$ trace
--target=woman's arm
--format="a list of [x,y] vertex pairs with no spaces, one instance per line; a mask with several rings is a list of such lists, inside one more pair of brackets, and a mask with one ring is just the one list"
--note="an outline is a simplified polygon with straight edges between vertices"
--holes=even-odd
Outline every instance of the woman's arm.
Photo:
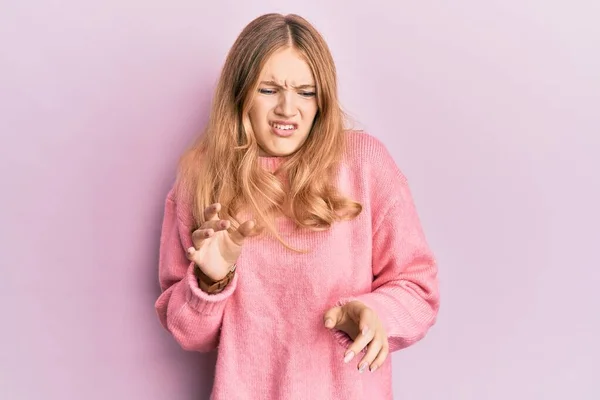
[[191,232],[191,225],[181,222],[186,220],[185,216],[190,214],[188,209],[179,208],[171,192],[166,201],[160,243],[159,270],[159,281],[162,293],[154,304],[161,323],[173,336],[178,343],[186,350],[202,352],[207,352],[216,348],[218,344],[219,333],[222,322],[225,305],[237,286],[237,274],[221,293],[215,294],[207,294],[198,287],[198,282],[193,270],[194,266],[186,257],[185,249],[192,247]]
[[[372,219],[372,267],[373,280],[370,292],[340,299],[337,305],[342,305],[352,300],[358,300],[376,312],[382,322],[387,334],[390,351],[395,351],[409,346],[424,337],[431,326],[435,323],[439,307],[439,290],[437,265],[434,256],[427,243],[417,212],[406,177],[402,173],[385,147],[379,140],[373,137],[367,137],[368,149],[364,154],[366,178],[369,183]],[[346,344],[351,344],[350,340],[346,336]]]
[[439,306],[439,294],[436,263],[434,257],[427,244],[406,181],[396,188],[399,197],[385,212],[373,235],[373,243],[372,266],[374,278],[372,285],[372,292],[340,300],[339,306],[353,300],[358,300],[375,311],[381,320],[388,336],[389,348],[391,352],[407,347],[424,337],[429,329],[435,322]]

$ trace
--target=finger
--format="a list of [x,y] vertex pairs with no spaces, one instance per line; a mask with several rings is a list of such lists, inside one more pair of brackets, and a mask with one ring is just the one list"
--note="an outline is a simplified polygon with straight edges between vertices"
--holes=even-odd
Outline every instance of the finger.
[[370,367],[370,371],[373,372],[383,364],[389,354],[389,345],[387,339],[388,338],[384,338],[381,350],[375,359],[371,364]]
[[338,306],[339,307],[334,307],[328,310],[325,314],[323,319],[326,328],[331,329],[341,324],[343,319],[344,314],[342,308]]
[[371,365],[380,352],[382,348],[382,344],[380,339],[376,335],[373,340],[369,343],[367,347],[367,351],[365,355],[359,363],[358,365],[358,369],[361,374],[365,369]]
[[366,335],[362,333],[359,334],[354,341],[348,348],[344,356],[344,362],[349,363],[353,359],[356,354],[358,354],[369,344],[373,337],[369,330]]
[[210,237],[214,234],[214,230],[212,229],[196,229],[192,234],[192,241],[196,249],[200,248],[201,245],[204,240]]
[[221,209],[221,207],[220,203],[215,203],[205,208],[204,213],[204,215],[205,221],[214,220],[214,219],[218,219],[218,214]]
[[213,220],[206,221],[201,227],[203,229],[212,229],[216,232],[224,230],[229,228],[230,226],[230,222],[226,220],[213,219]]
[[238,229],[231,233],[230,237],[233,242],[241,246],[246,238],[250,236],[255,226],[254,220],[248,220],[239,226]]
[[189,247],[186,251],[186,256],[188,260],[193,261],[195,252],[196,252],[196,249],[192,246],[193,247]]
[[372,340],[374,336],[373,329],[369,328],[368,319],[364,317],[365,313],[364,312],[360,314],[364,316],[360,320],[359,326],[360,330],[358,334],[353,342],[348,348],[345,354],[344,362],[348,363],[353,359],[355,355],[360,353]]

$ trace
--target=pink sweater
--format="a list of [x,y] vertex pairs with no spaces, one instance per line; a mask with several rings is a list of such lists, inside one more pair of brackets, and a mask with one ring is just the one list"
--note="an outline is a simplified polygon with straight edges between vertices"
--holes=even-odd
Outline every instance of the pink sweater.
[[[382,143],[366,132],[347,132],[347,148],[339,177],[339,186],[347,195],[363,204],[363,211],[356,219],[335,224],[330,230],[322,232],[294,232],[288,220],[280,219],[278,226],[283,236],[293,247],[313,249],[309,254],[297,254],[288,251],[274,240],[263,237],[250,238],[244,245],[234,280],[219,294],[209,295],[199,289],[190,263],[186,258],[184,249],[191,246],[189,209],[175,198],[172,190],[167,197],[161,239],[159,277],[162,292],[155,305],[161,323],[184,349],[199,352],[218,351],[216,370],[211,400],[295,399],[336,400],[392,399],[391,354],[376,372],[358,372],[357,365],[364,353],[359,354],[348,364],[343,363],[344,353],[351,341],[345,333],[325,329],[322,316],[330,307],[357,299],[376,311],[383,323],[389,338],[390,352],[400,350],[420,340],[434,323],[439,305],[437,267],[422,230],[406,179]],[[266,157],[261,159],[263,167],[273,170],[279,161],[275,158]]]

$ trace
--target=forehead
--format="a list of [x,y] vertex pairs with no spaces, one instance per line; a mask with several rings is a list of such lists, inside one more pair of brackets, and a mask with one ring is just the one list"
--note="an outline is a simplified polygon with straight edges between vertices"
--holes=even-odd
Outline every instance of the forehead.
[[307,62],[302,57],[300,53],[292,47],[279,50],[272,55],[266,62],[261,72],[260,79],[268,81],[272,80],[281,85],[291,85],[293,86],[309,84],[314,84],[314,79],[313,74]]

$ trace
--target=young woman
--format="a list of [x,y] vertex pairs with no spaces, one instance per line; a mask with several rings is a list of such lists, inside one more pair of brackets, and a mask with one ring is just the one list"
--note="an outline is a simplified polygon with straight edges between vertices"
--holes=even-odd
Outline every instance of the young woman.
[[255,19],[243,30],[228,54],[215,95],[208,125],[198,141],[182,157],[176,181],[166,200],[160,251],[159,277],[162,293],[155,304],[161,323],[184,349],[199,352],[218,351],[212,399],[392,399],[391,362],[389,354],[419,341],[434,323],[439,307],[437,267],[421,228],[407,181],[382,143],[368,133],[346,130],[338,100],[335,64],[324,40],[310,23],[296,15],[267,14]]

